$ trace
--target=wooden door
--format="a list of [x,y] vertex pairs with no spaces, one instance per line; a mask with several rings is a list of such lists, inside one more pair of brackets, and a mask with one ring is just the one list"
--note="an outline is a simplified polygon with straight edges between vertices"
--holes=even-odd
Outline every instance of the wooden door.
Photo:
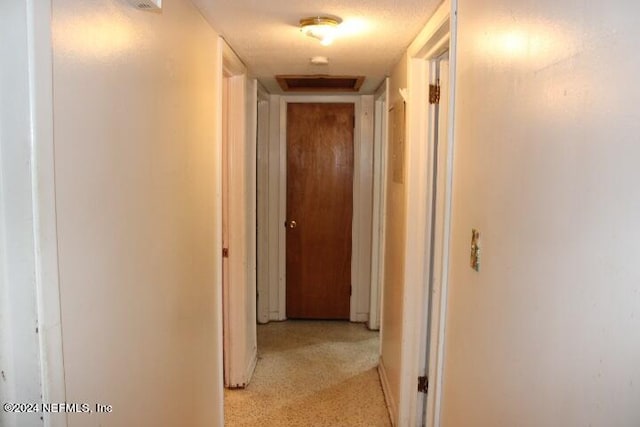
[[353,193],[353,170],[354,104],[302,103],[289,103],[287,110],[287,190],[286,275],[286,313],[288,318],[323,319],[349,319],[350,311]]

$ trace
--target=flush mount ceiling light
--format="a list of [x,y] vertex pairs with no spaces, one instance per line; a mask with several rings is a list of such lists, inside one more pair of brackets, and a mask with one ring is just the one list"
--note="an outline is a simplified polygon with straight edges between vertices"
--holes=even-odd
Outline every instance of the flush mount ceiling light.
[[300,31],[308,36],[319,40],[322,45],[326,46],[332,43],[335,37],[337,26],[343,21],[339,18],[329,17],[311,17],[307,18],[300,19]]

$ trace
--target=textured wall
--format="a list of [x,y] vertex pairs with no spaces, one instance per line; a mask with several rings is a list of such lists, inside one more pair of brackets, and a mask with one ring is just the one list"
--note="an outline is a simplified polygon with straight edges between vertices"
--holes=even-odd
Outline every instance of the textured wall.
[[214,258],[215,177],[216,57],[217,35],[188,0],[167,0],[161,13],[140,12],[121,0],[54,0],[53,5],[55,149],[63,337],[68,401],[113,404],[113,414],[70,417],[70,426],[103,425],[210,426],[220,419],[216,404],[220,400],[219,354],[215,331],[217,325]]
[[[640,244],[640,193],[639,180],[640,86],[633,83],[640,72],[640,60],[636,52],[640,29],[640,5],[620,0],[610,2],[558,1],[459,0],[459,36],[457,81],[452,244],[443,410],[443,426],[628,426],[640,424],[640,333]],[[479,274],[469,268],[469,246],[472,226],[481,231],[482,263]]]
[[[407,56],[405,55],[394,68],[390,81],[390,99],[388,103],[389,108],[396,106],[389,114],[389,143],[387,155],[387,206],[385,231],[386,233],[384,259],[383,297],[381,335],[381,358],[389,383],[389,397],[392,401],[393,411],[397,411],[400,394],[400,382],[402,353],[404,280],[405,254],[404,250],[406,229],[406,188],[403,168],[398,168],[398,161],[404,165],[404,156],[394,158],[394,135],[404,124],[395,109],[402,104],[402,99],[399,93],[398,88],[406,88],[407,82]],[[397,181],[399,175],[402,182]]]

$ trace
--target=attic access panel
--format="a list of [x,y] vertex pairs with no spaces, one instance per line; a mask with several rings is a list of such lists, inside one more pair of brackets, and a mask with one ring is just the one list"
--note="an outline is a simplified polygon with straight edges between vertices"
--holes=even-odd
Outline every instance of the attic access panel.
[[319,75],[277,75],[276,79],[284,92],[358,92],[365,78],[364,76],[341,76]]

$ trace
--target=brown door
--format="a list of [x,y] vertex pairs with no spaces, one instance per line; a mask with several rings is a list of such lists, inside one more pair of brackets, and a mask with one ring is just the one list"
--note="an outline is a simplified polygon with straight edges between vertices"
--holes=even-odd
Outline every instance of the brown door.
[[327,319],[349,319],[350,309],[353,191],[353,165],[354,105],[345,103],[336,104],[318,103],[289,103],[287,114],[287,212],[286,263],[286,313],[288,318]]

